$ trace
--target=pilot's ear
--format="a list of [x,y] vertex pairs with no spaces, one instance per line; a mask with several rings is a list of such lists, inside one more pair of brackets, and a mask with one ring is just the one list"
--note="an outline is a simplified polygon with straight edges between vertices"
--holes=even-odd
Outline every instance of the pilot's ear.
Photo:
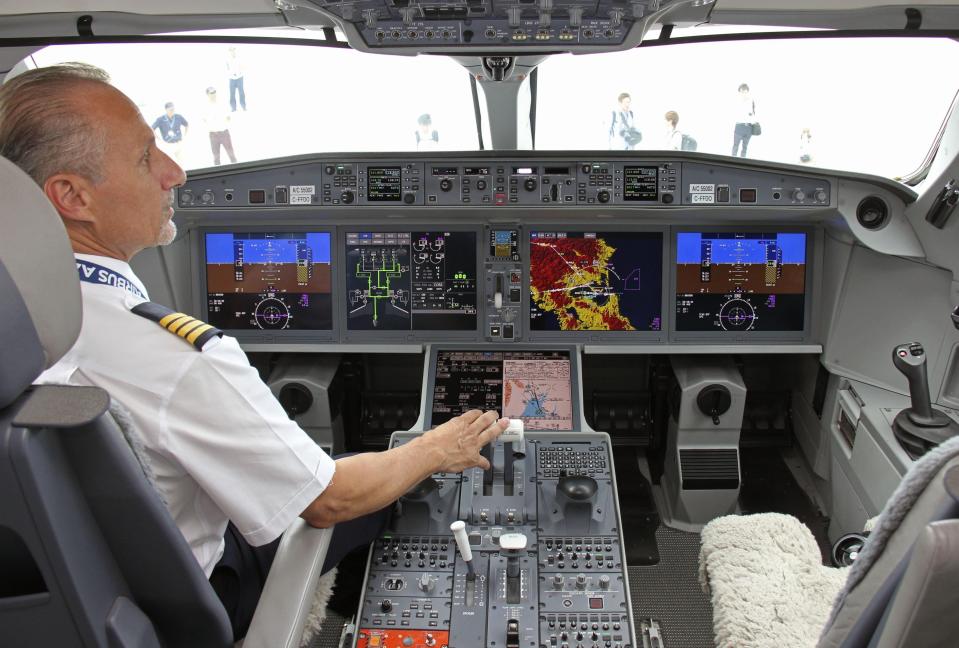
[[90,182],[85,178],[75,174],[63,173],[50,176],[44,184],[43,191],[64,220],[91,222],[95,220],[90,210],[91,194],[89,190]]

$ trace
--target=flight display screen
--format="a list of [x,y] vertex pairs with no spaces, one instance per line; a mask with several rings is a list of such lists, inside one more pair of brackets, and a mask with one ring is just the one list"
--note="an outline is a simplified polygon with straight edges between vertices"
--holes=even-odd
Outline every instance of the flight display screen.
[[603,232],[531,231],[530,239],[530,329],[534,331],[660,331],[662,326],[663,257],[663,237],[661,232]]
[[803,331],[805,321],[806,233],[746,232],[678,232],[677,238],[676,281],[676,331]]
[[475,330],[477,323],[476,232],[415,231],[387,232],[346,232],[346,287],[347,329],[352,330]]
[[438,350],[436,359],[431,422],[436,426],[470,409],[495,410],[503,417],[523,419],[526,430],[573,430],[573,416],[570,360],[569,351],[460,351]]
[[218,328],[230,330],[332,330],[331,266],[331,237],[329,232],[207,232],[205,236],[207,299],[207,321]]

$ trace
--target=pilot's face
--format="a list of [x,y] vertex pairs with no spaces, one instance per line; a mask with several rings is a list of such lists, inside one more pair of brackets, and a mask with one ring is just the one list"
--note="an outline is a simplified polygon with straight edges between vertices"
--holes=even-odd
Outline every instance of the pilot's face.
[[92,186],[90,211],[97,218],[94,227],[98,237],[105,243],[128,258],[144,248],[171,243],[177,233],[172,221],[174,194],[172,189],[185,181],[185,174],[179,166],[156,146],[154,134],[136,107],[125,95],[110,86],[97,86],[87,97],[98,116],[99,125],[107,135],[101,183]]

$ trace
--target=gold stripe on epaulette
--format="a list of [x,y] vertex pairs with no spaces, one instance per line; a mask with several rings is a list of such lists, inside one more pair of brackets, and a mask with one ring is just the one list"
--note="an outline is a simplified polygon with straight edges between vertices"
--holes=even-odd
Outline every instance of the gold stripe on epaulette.
[[202,326],[204,323],[201,321],[193,319],[195,320],[182,326],[175,332],[181,337],[185,337],[193,331],[198,327]]
[[189,316],[179,319],[168,325],[167,327],[171,332],[176,333],[181,329],[189,326],[194,322],[199,321],[194,318],[190,316]]
[[164,327],[167,327],[171,322],[175,320],[187,316],[183,313],[179,312],[174,312],[165,316],[159,320],[159,324]]
[[200,335],[213,328],[210,324],[204,324],[203,325],[193,330],[186,338],[189,343],[193,344]]

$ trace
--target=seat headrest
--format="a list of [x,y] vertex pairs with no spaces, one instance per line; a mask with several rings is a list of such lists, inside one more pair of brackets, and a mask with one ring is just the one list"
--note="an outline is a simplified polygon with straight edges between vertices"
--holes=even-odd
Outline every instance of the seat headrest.
[[[34,180],[6,158],[0,157],[0,233],[0,261],[11,279],[25,306],[42,347],[45,368],[52,366],[73,346],[79,334],[82,321],[81,291],[73,252],[60,217]],[[12,340],[3,340],[3,344],[17,344]]]

